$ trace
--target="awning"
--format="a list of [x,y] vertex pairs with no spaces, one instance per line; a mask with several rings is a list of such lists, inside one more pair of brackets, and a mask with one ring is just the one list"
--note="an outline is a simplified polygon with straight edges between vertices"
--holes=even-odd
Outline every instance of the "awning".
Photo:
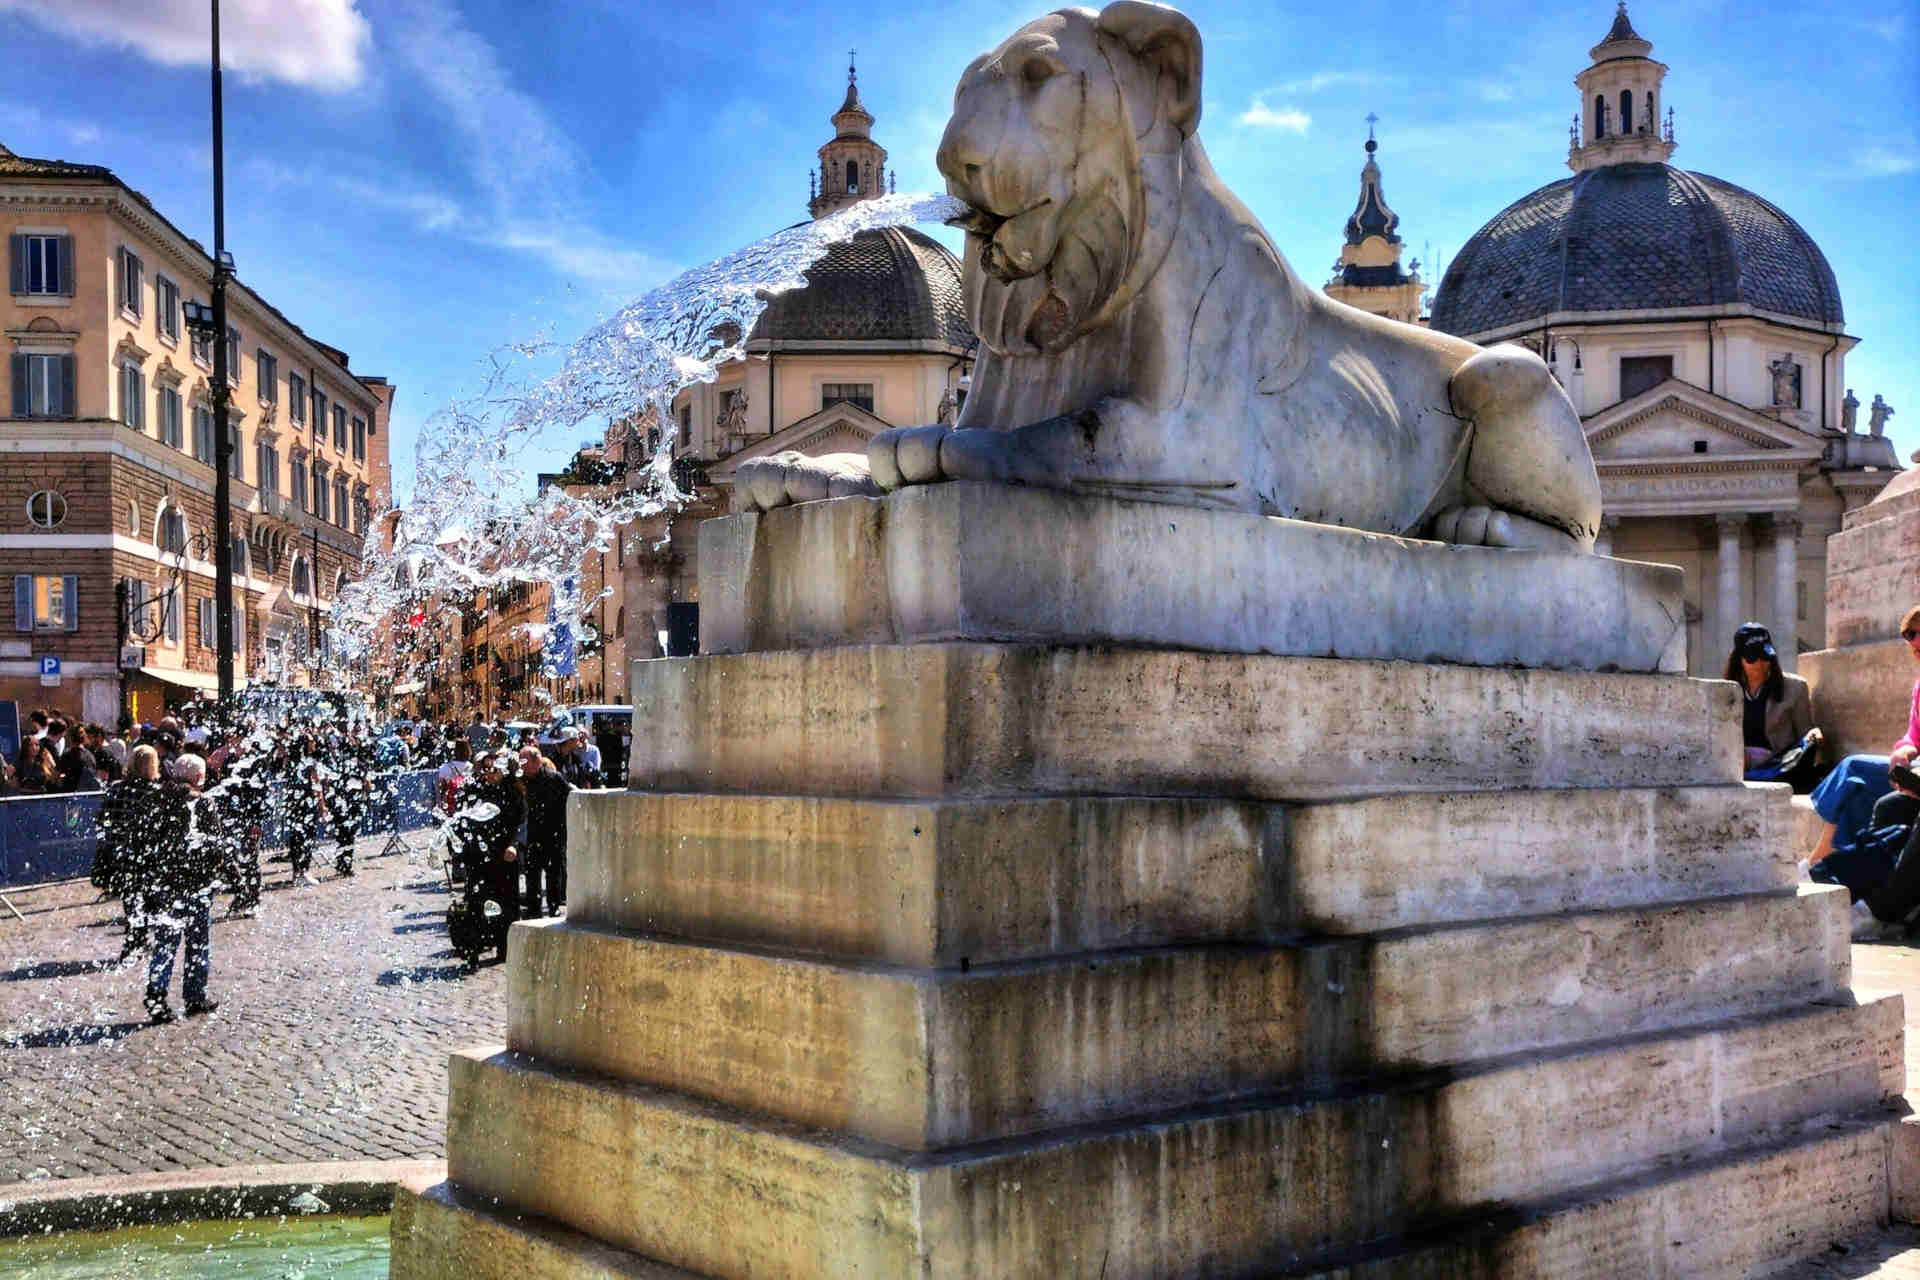
[[[138,674],[178,687],[217,693],[219,689],[219,680],[216,673],[205,673],[191,670],[143,666],[138,669]],[[234,680],[235,690],[246,687],[248,681],[236,672]]]

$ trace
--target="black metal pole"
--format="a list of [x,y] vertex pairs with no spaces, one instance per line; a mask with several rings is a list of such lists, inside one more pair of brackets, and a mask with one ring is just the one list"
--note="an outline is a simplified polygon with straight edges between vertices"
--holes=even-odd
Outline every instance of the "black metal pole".
[[215,471],[214,514],[218,688],[223,710],[231,707],[234,691],[233,571],[231,521],[231,452],[228,324],[226,302],[227,264],[224,233],[223,128],[219,0],[211,0],[212,62],[211,94],[213,149],[214,264],[212,290],[214,333],[212,409],[214,421],[214,459]]
[[126,719],[129,715],[129,688],[130,678],[124,655],[131,636],[131,605],[128,579],[120,578],[115,584],[117,631],[117,643],[115,653],[119,690],[118,719]]

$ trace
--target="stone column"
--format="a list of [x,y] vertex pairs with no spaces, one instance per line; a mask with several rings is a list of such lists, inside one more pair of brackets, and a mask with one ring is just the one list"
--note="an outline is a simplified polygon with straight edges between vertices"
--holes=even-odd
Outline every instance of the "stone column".
[[1613,553],[1613,540],[1615,532],[1620,523],[1621,517],[1603,514],[1601,526],[1596,537],[1594,552],[1597,556],[1610,557]]
[[1716,564],[1716,608],[1718,628],[1717,634],[1709,637],[1707,647],[1710,652],[1723,651],[1730,642],[1733,631],[1745,620],[1741,615],[1741,585],[1740,540],[1747,517],[1740,513],[1722,513],[1714,518],[1718,537]]
[[1793,513],[1776,513],[1773,518],[1774,585],[1771,626],[1779,663],[1784,671],[1795,671],[1797,667],[1797,536],[1800,523]]

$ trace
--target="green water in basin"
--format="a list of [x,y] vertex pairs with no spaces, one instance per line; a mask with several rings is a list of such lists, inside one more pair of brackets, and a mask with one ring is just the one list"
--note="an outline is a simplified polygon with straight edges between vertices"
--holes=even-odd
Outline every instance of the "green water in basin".
[[300,1217],[194,1221],[93,1233],[71,1232],[0,1242],[0,1275],[52,1280],[197,1280],[217,1277],[223,1280],[387,1280],[389,1255],[388,1216],[367,1217]]

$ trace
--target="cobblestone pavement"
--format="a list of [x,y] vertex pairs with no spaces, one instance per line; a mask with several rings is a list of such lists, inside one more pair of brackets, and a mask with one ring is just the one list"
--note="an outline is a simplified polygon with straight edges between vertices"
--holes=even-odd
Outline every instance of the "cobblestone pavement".
[[[319,886],[289,889],[286,863],[266,863],[268,890],[256,919],[225,920],[226,896],[215,899],[210,992],[221,1004],[215,1015],[149,1027],[141,1005],[145,968],[103,969],[120,951],[119,904],[101,901],[84,880],[7,892],[26,920],[0,911],[0,1182],[279,1162],[442,1157],[444,1153],[446,1054],[455,1047],[502,1040],[505,1026],[504,970],[495,964],[464,976],[444,936],[445,887],[418,857],[371,857],[381,840],[361,841],[356,877],[335,877],[330,844],[314,864]],[[177,965],[172,1000],[180,1008]]]

